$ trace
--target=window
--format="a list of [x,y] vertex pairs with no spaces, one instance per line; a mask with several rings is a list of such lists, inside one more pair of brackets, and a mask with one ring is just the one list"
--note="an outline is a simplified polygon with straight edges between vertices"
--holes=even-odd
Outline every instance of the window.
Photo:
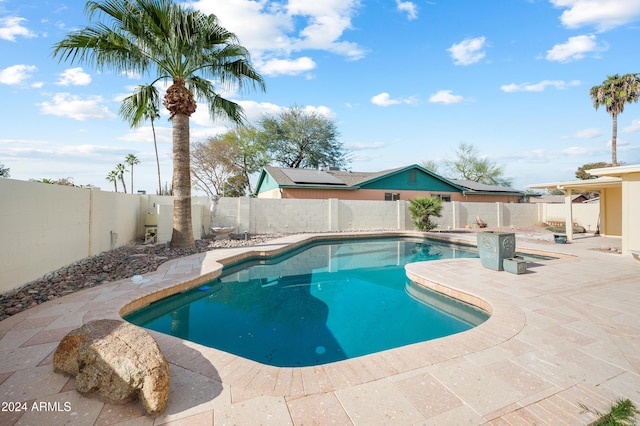
[[437,194],[433,194],[433,196],[438,198],[445,202],[450,202],[451,200],[451,196],[449,195]]
[[400,200],[400,194],[398,193],[385,193],[385,201],[395,201]]
[[417,175],[416,170],[409,170],[408,175],[408,183],[411,184],[416,184],[417,180]]

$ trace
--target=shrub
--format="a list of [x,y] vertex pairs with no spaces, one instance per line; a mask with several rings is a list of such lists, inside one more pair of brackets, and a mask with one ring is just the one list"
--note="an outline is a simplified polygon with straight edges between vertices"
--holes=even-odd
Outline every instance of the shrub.
[[442,201],[439,197],[417,197],[409,201],[409,211],[412,219],[416,227],[421,231],[430,231],[438,226],[430,221],[430,217],[441,217]]
[[608,413],[602,413],[596,410],[593,410],[581,403],[582,413],[588,412],[595,415],[599,418],[592,424],[596,426],[632,426],[636,424],[636,416],[640,414],[640,412],[629,399],[618,399],[615,404],[612,404]]

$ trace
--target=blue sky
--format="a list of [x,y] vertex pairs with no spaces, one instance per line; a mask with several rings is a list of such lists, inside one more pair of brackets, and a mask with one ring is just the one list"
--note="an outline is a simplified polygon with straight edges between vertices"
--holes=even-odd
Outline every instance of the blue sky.
[[[640,37],[640,2],[636,0],[323,0],[200,0],[187,4],[214,15],[250,50],[254,64],[266,80],[267,92],[224,93],[243,106],[249,119],[256,122],[265,114],[275,114],[296,104],[325,114],[335,122],[352,159],[351,171],[376,171],[431,160],[438,162],[452,158],[459,143],[473,144],[479,153],[502,166],[517,188],[536,183],[574,179],[575,169],[586,163],[610,160],[611,117],[602,109],[594,110],[588,89],[604,81],[607,75],[640,72],[638,45]],[[155,192],[157,178],[150,125],[132,130],[116,115],[122,98],[150,79],[98,71],[86,64],[60,63],[51,56],[53,44],[88,23],[81,1],[0,0],[0,97],[3,101],[0,140],[0,160],[14,179],[71,178],[77,184],[90,184],[113,191],[105,176],[131,152],[142,161],[135,169],[135,188]],[[627,164],[640,163],[640,104],[630,104],[619,117],[618,160]],[[171,180],[171,125],[165,110],[157,126],[163,182]],[[199,141],[226,130],[225,123],[210,121],[202,104],[192,118],[192,141]]]

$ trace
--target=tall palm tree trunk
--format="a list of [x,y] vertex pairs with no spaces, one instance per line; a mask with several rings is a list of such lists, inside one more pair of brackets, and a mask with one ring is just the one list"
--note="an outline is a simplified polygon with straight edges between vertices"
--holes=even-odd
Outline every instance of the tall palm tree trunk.
[[134,183],[133,185],[134,179],[134,164],[131,164],[131,187],[130,187],[132,195],[134,192]]
[[613,127],[611,144],[612,144],[611,148],[612,156],[612,166],[617,166],[617,126],[617,114],[612,114]]
[[160,170],[159,156],[158,154],[157,141],[155,128],[154,124],[154,120],[155,119],[151,118],[151,124],[153,136],[154,146],[157,166],[158,184],[158,190],[157,194],[160,195],[162,194],[162,188]]
[[191,182],[189,144],[190,139],[189,132],[189,115],[178,113],[172,117],[173,125],[173,193],[174,197],[173,220],[174,226],[171,241],[171,247],[176,248],[182,248],[193,247],[195,243],[192,230],[191,207]]

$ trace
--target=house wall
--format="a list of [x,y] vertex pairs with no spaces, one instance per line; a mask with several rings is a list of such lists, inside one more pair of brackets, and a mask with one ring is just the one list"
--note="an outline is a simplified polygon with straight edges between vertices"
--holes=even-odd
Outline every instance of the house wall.
[[622,175],[622,229],[623,227],[622,249],[623,253],[627,253],[631,250],[640,251],[640,223],[638,219],[640,210],[640,173]]
[[[470,202],[491,202],[518,203],[521,197],[513,196],[485,195],[466,195],[458,192],[436,191],[403,190],[387,189],[366,189],[352,190],[300,188],[282,188],[282,198],[291,199],[330,199],[334,198],[344,200],[385,200],[385,193],[389,193],[400,194],[400,200],[409,200],[418,197],[425,197],[434,195],[449,196],[451,201]],[[278,190],[270,190],[259,194],[257,198],[280,198],[280,194]]]
[[601,191],[600,198],[600,233],[604,236],[622,236],[622,207],[622,186],[618,188],[607,188]]
[[410,169],[402,172],[389,174],[381,177],[366,184],[362,189],[377,189],[389,191],[407,191],[422,192],[421,188],[429,188],[433,191],[451,192],[455,192],[457,189],[451,185],[424,172],[414,169]]

